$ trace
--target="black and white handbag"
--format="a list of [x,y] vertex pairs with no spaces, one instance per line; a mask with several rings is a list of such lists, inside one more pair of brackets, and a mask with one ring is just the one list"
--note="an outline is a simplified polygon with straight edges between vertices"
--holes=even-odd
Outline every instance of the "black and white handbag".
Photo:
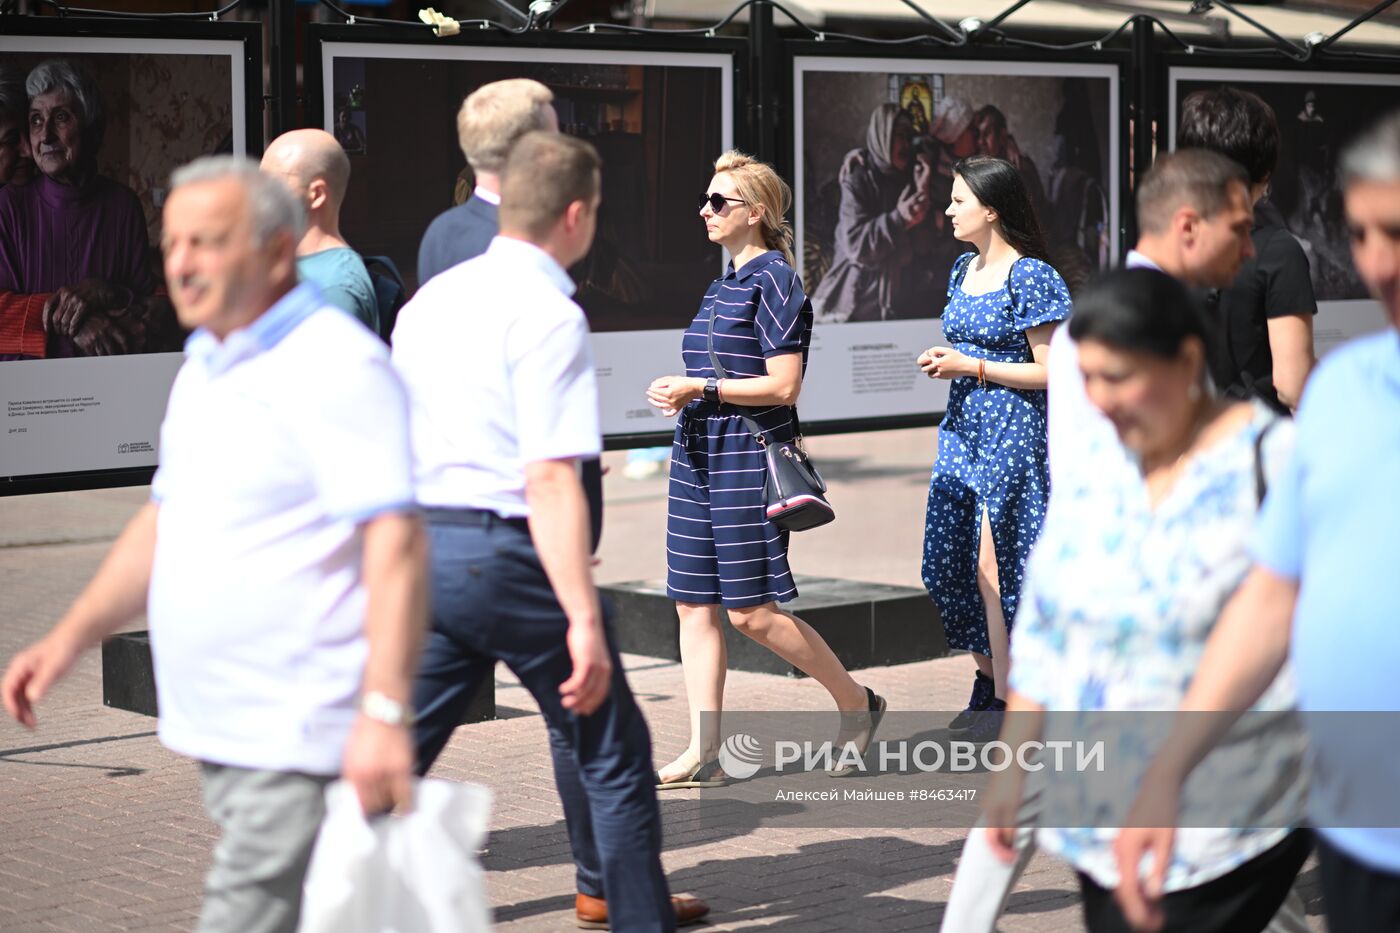
[[[770,443],[762,427],[739,406],[733,406],[763,451],[766,466],[764,494],[766,517],[777,527],[786,531],[801,531],[827,524],[835,519],[834,510],[824,497],[827,486],[803,448],[800,423],[795,406],[792,410],[794,437],[791,442]],[[717,378],[729,378],[714,350],[714,314],[712,310],[707,338],[707,345],[712,365]]]

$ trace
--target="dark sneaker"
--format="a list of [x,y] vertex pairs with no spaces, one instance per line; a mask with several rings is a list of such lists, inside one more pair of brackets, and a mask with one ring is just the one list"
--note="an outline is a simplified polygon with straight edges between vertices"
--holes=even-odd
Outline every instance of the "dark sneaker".
[[963,730],[971,726],[975,719],[974,714],[988,709],[991,703],[995,698],[995,690],[994,681],[978,670],[976,674],[968,706],[952,720],[948,727],[950,731],[958,731]]
[[1006,705],[1004,700],[994,698],[987,709],[970,713],[971,721],[967,727],[953,734],[955,739],[981,744],[996,740],[1002,727],[1006,709]]

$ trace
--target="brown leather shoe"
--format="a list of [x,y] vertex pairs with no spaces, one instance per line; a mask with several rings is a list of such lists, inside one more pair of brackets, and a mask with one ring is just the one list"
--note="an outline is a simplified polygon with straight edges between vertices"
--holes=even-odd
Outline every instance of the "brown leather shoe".
[[[577,893],[576,898],[576,918],[578,927],[585,929],[609,930],[607,904],[604,899]],[[687,895],[672,895],[671,900],[676,916],[676,926],[684,926],[696,923],[706,916],[711,908],[700,899]]]

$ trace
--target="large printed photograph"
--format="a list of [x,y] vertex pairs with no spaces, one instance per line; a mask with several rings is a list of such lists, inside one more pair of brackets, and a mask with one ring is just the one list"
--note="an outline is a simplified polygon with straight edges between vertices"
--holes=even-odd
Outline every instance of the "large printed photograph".
[[1282,215],[1290,233],[1299,241],[1308,257],[1314,290],[1319,302],[1362,300],[1369,296],[1352,263],[1337,160],[1347,143],[1381,114],[1400,107],[1400,75],[1285,71],[1172,68],[1170,74],[1171,136],[1174,140],[1183,102],[1192,92],[1228,85],[1254,93],[1272,107],[1280,130],[1280,152],[1267,197]]
[[971,248],[954,239],[944,211],[949,202],[954,166],[960,158],[980,154],[1008,160],[1019,169],[1052,252],[1051,260],[1072,287],[1117,261],[1118,183],[1117,71],[1113,66],[874,59],[811,59],[797,72],[801,103],[795,130],[798,164],[799,230],[804,278],[819,325],[937,318],[945,303],[949,273],[957,256]]
[[435,216],[470,197],[475,182],[457,141],[456,115],[464,98],[481,85],[506,78],[534,78],[552,89],[562,131],[591,141],[602,157],[602,201],[593,251],[571,272],[579,286],[577,298],[595,334],[684,329],[709,283],[722,271],[721,251],[707,239],[696,208],[697,195],[706,189],[714,159],[729,145],[732,86],[728,55],[546,50],[458,47],[444,49],[326,42],[323,50],[325,129],[335,134],[350,155],[353,171],[340,222],[346,239],[362,253],[389,256],[413,290],[419,241]]
[[[159,426],[186,336],[176,319],[162,278],[161,217],[172,170],[202,155],[247,152],[250,130],[249,76],[260,78],[254,30],[244,24],[187,24],[158,36],[98,38],[30,33],[0,35],[0,402],[5,418],[0,435],[0,475],[4,492],[29,491],[29,482],[62,489],[70,474],[115,470],[147,470],[156,464]],[[260,100],[253,99],[252,119],[260,119]]]
[[0,361],[14,361],[179,351],[184,341],[161,282],[160,215],[171,170],[201,155],[243,151],[241,112],[242,79],[234,76],[235,59],[229,55],[166,51],[154,39],[117,51],[123,42],[0,37]]

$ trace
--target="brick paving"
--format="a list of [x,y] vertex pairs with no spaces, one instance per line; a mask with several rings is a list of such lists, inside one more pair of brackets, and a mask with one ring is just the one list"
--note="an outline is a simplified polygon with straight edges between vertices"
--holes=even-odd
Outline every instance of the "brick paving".
[[[39,708],[40,728],[31,734],[6,719],[0,723],[0,931],[182,930],[192,928],[215,831],[201,810],[196,766],[159,746],[151,719],[101,706],[100,658],[92,652]],[[936,929],[950,888],[964,831],[928,829],[781,829],[755,824],[724,828],[696,818],[697,790],[662,794],[666,834],[664,861],[674,890],[703,896],[713,907],[710,930],[891,931]],[[539,716],[528,694],[502,668],[497,675],[498,720],[459,729],[434,771],[435,776],[484,784],[497,794],[484,864],[498,929],[512,931],[572,930],[572,866]],[[934,431],[902,431],[815,439],[810,446],[831,483],[840,521],[794,539],[793,563],[800,572],[917,587],[927,470],[934,456]],[[119,528],[146,496],[146,489],[126,489],[0,499],[0,586],[7,612],[0,626],[0,660],[44,633],[93,572]],[[621,454],[609,454],[607,527],[597,576],[605,583],[664,576],[664,480],[624,480]],[[1014,893],[999,929],[1007,932],[1081,930],[1074,875],[1049,857],[1037,856]],[[970,658],[957,657],[862,671],[857,678],[887,696],[896,710],[961,708],[972,669]],[[675,663],[628,655],[629,679],[651,725],[659,761],[670,760],[686,743],[687,720],[681,671]],[[727,704],[731,709],[823,709],[827,700],[818,686],[803,680],[733,671],[728,679]],[[1305,887],[1313,929],[1323,930],[1313,867]]]

